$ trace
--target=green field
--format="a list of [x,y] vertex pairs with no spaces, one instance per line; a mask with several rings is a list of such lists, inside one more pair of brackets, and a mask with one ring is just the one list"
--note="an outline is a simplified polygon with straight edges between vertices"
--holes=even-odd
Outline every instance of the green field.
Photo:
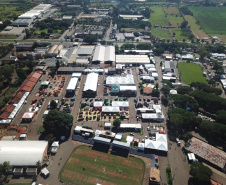
[[202,7],[198,6],[200,7],[189,7],[189,8],[193,13],[194,18],[199,21],[200,23],[201,28],[208,34],[226,34],[226,7]]
[[203,71],[201,67],[201,66],[198,65],[193,63],[182,62],[178,64],[178,68],[180,73],[182,73],[181,78],[182,81],[188,84],[191,84],[193,82],[198,82],[207,83],[207,82],[204,76],[203,75]]
[[1,5],[0,8],[0,20],[11,19],[12,19],[22,14],[23,12],[17,10],[17,7],[19,6],[15,5]]
[[175,36],[176,40],[181,41],[182,41],[184,38],[186,42],[188,39],[186,36],[183,36],[180,28],[175,28],[171,30],[173,31],[171,32],[175,33]]
[[170,34],[169,30],[165,29],[165,30],[160,29],[162,28],[152,28],[151,30],[151,34],[156,37],[161,38],[163,38],[167,40],[167,39],[172,40],[172,38]]
[[189,15],[185,15],[184,17],[186,21],[187,21],[189,26],[190,26],[192,32],[195,37],[201,39],[206,38],[204,37],[208,38],[208,36],[200,27],[200,25],[196,24],[196,20],[193,16]]
[[6,36],[0,35],[0,39],[16,39],[18,37],[14,35],[10,35]]
[[152,6],[154,7],[150,7],[151,11],[151,15],[149,19],[149,20],[151,23],[154,28],[154,25],[167,26],[168,24],[168,22],[166,18],[165,19],[165,15],[162,7],[160,6]]
[[[126,158],[114,155],[108,154],[94,150],[92,148],[85,146],[80,146],[75,148],[67,162],[62,169],[60,173],[59,177],[64,183],[72,185],[91,185],[99,183],[100,184],[110,184],[108,185],[118,184],[140,185],[142,184],[145,168],[145,163],[140,159],[134,157],[130,157]],[[118,171],[121,170],[121,173]]]
[[[36,28],[34,32],[34,34],[40,35],[42,33],[40,32],[45,32],[47,34],[48,33],[48,29],[47,28],[42,30],[41,30],[38,28]],[[54,30],[53,33],[61,33],[61,30]]]

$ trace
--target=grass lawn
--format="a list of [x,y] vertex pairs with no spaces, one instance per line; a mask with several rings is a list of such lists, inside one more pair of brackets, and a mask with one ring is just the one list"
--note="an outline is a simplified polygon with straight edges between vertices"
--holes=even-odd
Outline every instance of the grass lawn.
[[162,6],[152,6],[154,7],[150,7],[151,11],[151,15],[149,19],[150,23],[151,22],[153,28],[155,26],[153,25],[167,26],[168,24],[168,22],[166,18],[165,19],[165,14],[163,10]]
[[0,39],[16,39],[18,37],[14,35],[4,36],[3,36],[1,34]]
[[[58,177],[65,183],[72,185],[91,185],[99,183],[100,184],[110,184],[108,185],[119,184],[140,185],[142,184],[145,168],[145,164],[140,158],[130,157],[126,158],[97,151],[93,150],[87,146],[80,146],[75,148],[67,162],[62,169]],[[119,170],[123,171],[120,174]]]
[[[39,29],[41,28],[36,28],[34,32],[34,33],[39,35],[42,33],[40,32],[45,32],[47,34],[48,33],[48,29],[47,28],[42,30]],[[53,30],[53,33],[61,33],[61,30]]]
[[200,24],[201,28],[208,34],[226,34],[226,7],[202,7],[198,6],[200,7],[190,7],[188,8],[192,11],[194,18],[200,22]]
[[182,33],[180,28],[175,28],[171,30],[173,31],[171,32],[175,33],[175,37],[178,41],[182,41],[184,38],[186,42],[188,39],[188,37],[181,35]]
[[167,39],[172,40],[172,38],[170,34],[169,30],[163,30],[160,28],[152,28],[151,30],[151,34],[156,37],[161,38],[163,38],[167,40]]
[[191,84],[193,82],[198,82],[207,83],[206,79],[203,75],[203,71],[201,67],[197,64],[184,62],[182,62],[178,64],[178,68],[180,73],[182,73],[181,78],[182,81],[188,84]]

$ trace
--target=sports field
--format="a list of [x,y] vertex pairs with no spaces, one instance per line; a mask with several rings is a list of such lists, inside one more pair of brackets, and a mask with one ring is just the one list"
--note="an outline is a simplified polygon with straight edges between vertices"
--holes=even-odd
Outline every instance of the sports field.
[[198,82],[207,83],[207,82],[204,76],[203,77],[203,72],[202,68],[198,64],[183,62],[182,62],[178,64],[178,68],[180,73],[182,74],[181,76],[181,80],[186,83],[189,84],[191,84],[193,82]]
[[198,6],[200,7],[190,7],[188,8],[192,11],[194,18],[200,22],[200,24],[201,28],[208,34],[226,34],[226,7],[202,7]]
[[125,158],[114,155],[108,154],[94,150],[92,148],[85,146],[80,146],[75,148],[67,162],[62,169],[60,173],[59,178],[65,183],[72,185],[91,185],[99,183],[100,184],[116,185],[117,184],[128,185],[126,184],[133,185],[140,185],[142,184],[145,168],[145,164],[142,160],[138,158],[132,157]]

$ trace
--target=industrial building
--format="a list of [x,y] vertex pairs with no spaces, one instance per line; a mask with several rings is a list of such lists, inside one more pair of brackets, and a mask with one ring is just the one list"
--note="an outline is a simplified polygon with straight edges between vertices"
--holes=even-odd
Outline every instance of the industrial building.
[[130,132],[128,131],[135,132],[133,131],[137,132],[140,132],[142,128],[141,124],[129,124],[123,123],[121,124],[120,125],[120,130],[123,131]]
[[119,18],[126,19],[140,20],[143,19],[143,15],[119,15]]
[[102,63],[109,64],[113,64],[111,63],[115,62],[115,47],[113,46],[105,46],[100,45],[96,46],[94,54],[92,61],[93,63],[97,63],[98,64],[102,62]]
[[190,152],[194,153],[197,158],[218,169],[222,171],[224,171],[226,168],[226,153],[223,151],[201,140],[195,137],[192,137],[188,142],[185,147],[186,152]]
[[48,52],[48,56],[51,57],[57,57],[57,56],[63,48],[63,45],[55,45],[53,46],[52,46]]
[[77,77],[73,77],[71,78],[66,90],[66,94],[67,96],[70,95],[74,95],[75,93],[75,92],[77,85],[79,79]]
[[15,19],[17,20],[13,21],[11,25],[14,26],[19,27],[19,26],[23,27],[27,27],[30,26],[33,21],[33,19]]
[[0,164],[2,164],[6,161],[9,161],[10,165],[13,166],[13,174],[16,175],[25,175],[23,174],[30,175],[36,175],[37,171],[37,165],[38,161],[42,165],[47,155],[48,146],[48,142],[46,141],[0,141],[0,149],[1,147],[0,154]]
[[135,65],[146,64],[150,64],[150,60],[148,56],[149,55],[116,55],[116,64],[134,65],[137,66]]
[[86,97],[95,97],[97,92],[98,75],[97,73],[89,73],[87,76],[84,88],[83,89],[83,96]]

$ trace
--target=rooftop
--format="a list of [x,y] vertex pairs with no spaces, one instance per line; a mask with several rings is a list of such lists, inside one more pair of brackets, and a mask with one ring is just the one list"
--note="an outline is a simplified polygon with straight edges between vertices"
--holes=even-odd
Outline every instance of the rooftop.
[[186,149],[191,152],[200,157],[221,168],[222,170],[225,166],[226,162],[226,153],[223,151],[209,144],[194,137],[193,138],[192,137],[186,146]]

